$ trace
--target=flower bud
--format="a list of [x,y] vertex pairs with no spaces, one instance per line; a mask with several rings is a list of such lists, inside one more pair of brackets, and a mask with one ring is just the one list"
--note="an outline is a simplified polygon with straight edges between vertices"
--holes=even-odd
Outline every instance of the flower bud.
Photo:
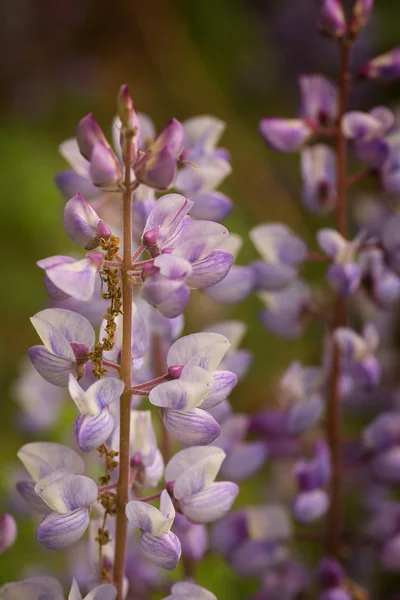
[[342,568],[340,564],[335,559],[329,558],[324,558],[320,563],[318,571],[320,581],[322,586],[326,588],[335,587],[341,584],[344,578],[344,573]]
[[78,191],[77,195],[70,199],[65,206],[63,219],[66,232],[73,241],[87,250],[92,250],[99,246],[100,241],[102,238],[107,240],[111,236],[111,231],[107,226],[100,218],[94,209],[90,206]]
[[117,99],[117,112],[120,119],[121,123],[124,128],[130,128],[132,124],[133,117],[135,112],[133,102],[129,92],[128,84],[124,84],[120,87]]
[[135,111],[133,101],[130,95],[128,86],[124,83],[120,88],[117,100],[117,110],[120,121],[121,128],[120,135],[120,144],[122,151],[123,162],[131,165],[136,161],[138,148],[140,141],[140,124],[138,116]]
[[105,189],[113,190],[122,179],[122,169],[118,159],[108,143],[100,140],[94,145],[91,156],[90,176],[95,186]]
[[177,161],[183,149],[184,139],[183,125],[174,118],[169,123],[145,152],[138,162],[135,172],[137,179],[141,182],[156,189],[168,189],[173,183],[175,179],[177,170]]
[[353,10],[352,20],[350,26],[350,32],[352,36],[357,35],[359,31],[365,27],[369,19],[369,17],[373,8],[374,0],[356,0]]
[[95,145],[99,141],[106,145],[108,145],[105,135],[91,112],[80,120],[77,127],[76,138],[81,154],[89,161],[91,160],[91,156]]
[[361,69],[360,76],[369,79],[374,79],[391,80],[400,76],[400,46],[398,46],[385,54],[381,55],[365,64]]
[[304,121],[300,119],[272,118],[265,118],[260,121],[259,129],[262,135],[269,144],[274,148],[283,152],[293,152],[298,150],[309,138],[313,132],[311,127]]
[[340,38],[344,36],[347,30],[345,17],[342,5],[341,0],[324,0],[319,16],[319,28],[322,33],[335,38]]
[[13,545],[17,536],[17,526],[13,516],[5,512],[0,518],[0,555]]

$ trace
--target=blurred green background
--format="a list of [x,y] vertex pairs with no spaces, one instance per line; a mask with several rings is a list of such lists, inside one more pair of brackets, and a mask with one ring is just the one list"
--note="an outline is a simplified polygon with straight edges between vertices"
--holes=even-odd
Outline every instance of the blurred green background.
[[[315,17],[319,2],[312,0],[114,0],[2,0],[0,7],[0,65],[1,97],[0,135],[2,215],[0,221],[3,263],[1,270],[1,350],[0,489],[4,504],[17,448],[31,437],[14,425],[17,410],[8,389],[29,346],[37,342],[28,318],[46,305],[42,274],[35,265],[36,260],[50,255],[67,253],[72,247],[61,225],[63,201],[52,180],[57,172],[66,166],[56,150],[60,141],[74,134],[77,121],[91,110],[106,131],[110,129],[118,87],[123,81],[129,84],[137,109],[152,116],[159,130],[172,116],[182,120],[195,114],[213,114],[228,123],[222,143],[232,154],[233,172],[222,189],[233,198],[236,208],[226,224],[230,230],[241,234],[246,241],[237,261],[243,264],[255,255],[245,236],[254,224],[267,221],[285,221],[311,242],[319,221],[308,216],[300,204],[298,158],[293,155],[277,155],[267,148],[258,134],[258,121],[263,115],[293,115],[298,103],[297,74],[321,71],[335,78],[338,61],[333,44],[316,34]],[[198,297],[193,299],[188,314],[188,331],[195,331],[227,316],[243,319],[249,327],[243,346],[257,353],[249,378],[234,393],[233,402],[240,411],[250,412],[272,400],[274,387],[285,366],[296,357],[307,363],[320,360],[320,325],[312,326],[302,340],[286,342],[275,338],[257,324],[258,301],[253,297],[238,307],[220,308]],[[377,1],[373,20],[364,33],[354,54],[354,66],[398,43],[399,0]],[[54,559],[35,542],[32,522],[22,519],[17,544],[0,558],[0,584],[28,573],[30,561],[47,568]],[[200,579],[208,583],[220,600],[244,597],[255,586],[231,575],[221,561],[209,560],[201,570]],[[383,101],[395,105],[400,89],[398,84],[376,89],[364,84],[354,93],[354,102],[365,109]],[[265,500],[265,482],[259,480],[243,487],[240,503]],[[320,271],[310,273],[311,278],[320,278]],[[73,415],[66,411],[65,420],[72,421]],[[57,439],[57,432],[47,435],[47,439]]]

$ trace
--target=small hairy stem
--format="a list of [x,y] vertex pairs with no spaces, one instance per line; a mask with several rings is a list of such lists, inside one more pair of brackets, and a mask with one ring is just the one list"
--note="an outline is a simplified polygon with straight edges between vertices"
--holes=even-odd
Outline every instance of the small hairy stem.
[[330,260],[330,258],[326,255],[322,253],[315,251],[309,251],[307,258],[310,262],[326,262]]
[[[327,411],[327,432],[331,455],[332,465],[332,475],[330,485],[330,504],[328,516],[327,541],[327,550],[331,556],[340,556],[342,528],[342,497],[341,432],[340,387],[340,348],[335,344],[333,348],[332,365],[330,380],[330,388]],[[347,190],[348,186],[347,171],[346,141],[341,129],[341,122],[346,109],[350,78],[349,69],[350,43],[344,39],[341,43],[341,63],[339,97],[338,126],[336,141],[337,173],[337,192],[338,192],[336,217],[337,221],[337,230],[343,237],[347,237]],[[347,321],[347,307],[345,299],[339,296],[336,299],[332,326],[333,330],[338,327],[345,326]]]
[[138,389],[152,387],[159,384],[164,382],[168,380],[167,379],[168,376],[165,372],[165,374],[152,380],[150,380],[141,384],[134,385],[135,389]]
[[120,369],[120,365],[117,364],[110,361],[108,361],[103,358],[102,360],[102,364],[107,367],[109,367],[118,370]]
[[131,262],[134,263],[140,255],[141,254],[142,254],[145,249],[145,247],[142,243],[138,248],[133,255],[131,259]]
[[[120,399],[120,437],[119,460],[119,477],[117,489],[116,508],[116,526],[114,572],[114,583],[117,589],[117,600],[122,600],[125,565],[127,534],[127,521],[125,513],[125,508],[128,500],[130,465],[130,427],[131,405],[132,363],[132,315],[133,289],[127,273],[131,266],[132,246],[132,199],[133,185],[131,179],[131,167],[127,158],[125,166],[125,174],[123,198],[123,269],[121,273],[122,281],[122,299],[123,311],[122,334],[122,350],[120,376],[125,385],[125,389]],[[125,154],[129,156],[129,151]]]
[[117,488],[117,484],[108,484],[110,485],[101,486],[98,488],[98,492],[101,493],[107,491],[112,490]]
[[371,175],[371,173],[369,169],[365,169],[347,178],[347,187],[348,187],[362,181],[367,178]]
[[149,502],[157,499],[160,498],[161,494],[161,492],[160,492],[144,497],[138,498],[136,499],[142,502]]

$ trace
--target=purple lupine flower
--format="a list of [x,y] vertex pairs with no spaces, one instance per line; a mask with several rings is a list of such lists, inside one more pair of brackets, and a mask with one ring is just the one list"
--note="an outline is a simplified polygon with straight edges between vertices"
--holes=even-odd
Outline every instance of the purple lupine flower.
[[11,393],[12,397],[17,403],[21,413],[20,422],[23,427],[31,431],[37,431],[51,428],[59,419],[66,395],[63,389],[50,383],[39,374],[28,360],[24,360],[18,378],[12,383]]
[[[234,263],[232,267],[225,277],[218,283],[208,287],[204,290],[207,295],[220,304],[234,304],[242,301],[248,296],[254,287],[255,277],[253,265],[236,265]],[[242,238],[236,234],[230,234],[220,245],[220,249],[231,253],[235,259],[241,248],[243,243]]]
[[319,27],[321,32],[329,36],[336,38],[340,38],[344,36],[347,30],[346,21],[342,5],[341,0],[324,0],[319,14]]
[[222,156],[204,156],[198,156],[195,160],[195,166],[189,165],[180,170],[177,175],[175,186],[181,192],[193,199],[194,205],[191,211],[191,215],[195,218],[219,222],[225,219],[231,212],[233,207],[232,202],[225,194],[215,190],[231,172],[231,167],[228,161]]
[[184,136],[184,149],[180,157],[182,161],[191,163],[181,169],[177,176],[175,187],[184,194],[189,196],[194,203],[191,214],[194,218],[220,222],[229,215],[233,208],[232,201],[224,194],[215,190],[231,171],[228,152],[216,146],[225,128],[225,123],[211,116],[198,116],[183,122]]
[[88,359],[88,354],[94,346],[95,340],[94,330],[88,320],[77,313],[64,309],[45,309],[30,319],[32,323],[43,342],[44,346],[34,346],[29,349],[29,357],[33,365],[40,375],[52,384],[62,387],[67,387],[70,373],[79,380],[85,374],[85,365]]
[[265,118],[260,121],[259,129],[265,139],[273,148],[283,152],[293,152],[299,150],[303,145],[313,134],[313,128],[306,121],[299,119],[273,118]]
[[359,111],[352,111],[345,114],[342,120],[342,130],[346,138],[354,140],[354,148],[356,156],[369,167],[372,169],[379,169],[388,157],[390,152],[390,145],[388,141],[384,136],[394,123],[394,115],[390,110],[383,106],[379,106],[366,113]]
[[304,204],[311,212],[319,214],[325,214],[331,211],[335,207],[337,195],[336,186],[336,156],[332,148],[324,144],[317,144],[302,150],[301,157],[301,169],[303,182],[302,193],[302,197]]
[[189,582],[180,582],[174,584],[171,589],[171,594],[162,600],[217,600],[216,596],[209,591],[202,587],[196,584]]
[[387,159],[383,164],[380,171],[380,177],[382,185],[385,191],[389,192],[390,194],[397,195],[400,190],[400,150],[399,137],[397,132],[395,132],[386,137],[386,140],[389,144],[389,155]]
[[261,292],[258,295],[266,308],[261,312],[260,317],[265,326],[269,329],[276,335],[287,338],[294,338],[300,336],[308,322],[314,307],[311,290],[307,284],[301,280],[297,280],[281,291]]
[[223,335],[207,332],[203,332],[183,337],[176,341],[171,347],[167,356],[167,365],[171,380],[160,384],[151,390],[149,397],[150,402],[156,406],[161,407],[164,425],[178,439],[184,443],[190,445],[209,444],[220,434],[220,427],[213,417],[205,409],[210,408],[223,401],[227,397],[237,381],[237,376],[229,371],[220,371],[216,369],[229,347],[229,342]]
[[190,220],[185,222],[172,247],[165,249],[163,254],[155,257],[154,263],[147,271],[143,269],[142,276],[145,280],[142,289],[142,297],[150,304],[154,306],[165,316],[169,318],[175,317],[182,313],[186,307],[190,296],[190,289],[199,289],[213,285],[221,281],[228,273],[233,263],[233,255],[219,247],[229,232],[220,224],[209,221],[194,221]]
[[154,141],[148,147],[139,159],[134,167],[135,175],[138,181],[155,189],[164,190],[172,186],[175,180],[177,172],[177,162],[184,146],[184,135],[182,123],[173,118],[169,123],[160,133]]
[[311,579],[309,571],[305,565],[294,559],[290,559],[277,566],[277,568],[270,571],[263,577],[262,587],[259,593],[250,599],[253,600],[264,600],[268,597],[268,600],[294,600],[300,594],[309,588]]
[[96,501],[98,493],[97,486],[93,480],[82,475],[84,471],[83,461],[73,450],[59,444],[44,442],[36,442],[23,445],[17,454],[33,480],[20,481],[17,485],[18,491],[33,509],[45,515],[37,530],[37,539],[48,549],[64,548],[76,542],[83,535],[89,524],[89,507]]
[[74,578],[68,598],[68,600],[115,600],[117,595],[117,591],[114,585],[110,584],[103,584],[91,590],[91,592],[83,598],[77,583]]
[[221,434],[212,444],[222,449],[226,453],[226,457],[221,467],[220,472],[221,476],[237,482],[245,481],[261,469],[264,464],[267,457],[267,448],[264,442],[256,441],[244,441],[248,431],[250,423],[250,419],[247,415],[235,413],[222,421],[221,426]]
[[360,253],[360,264],[362,275],[362,284],[363,288],[376,304],[383,308],[388,308],[394,304],[400,297],[400,277],[393,272],[387,265],[383,251],[377,248]]
[[260,123],[260,132],[269,144],[275,149],[286,152],[291,152],[299,150],[311,137],[319,126],[333,125],[337,117],[338,103],[338,95],[336,87],[323,76],[316,74],[314,75],[304,75],[299,78],[299,82],[301,94],[300,113],[300,119],[273,118],[263,118]]
[[249,428],[250,433],[254,434],[257,438],[261,438],[266,444],[269,457],[272,458],[291,457],[297,454],[299,450],[299,441],[289,432],[288,417],[288,413],[283,410],[278,411],[264,411],[257,413],[252,416]]
[[323,126],[331,125],[335,123],[337,117],[338,107],[338,93],[337,86],[332,83],[324,76],[316,74],[310,75],[302,75],[299,79],[299,83],[301,94],[300,116],[304,119],[317,123]]
[[385,450],[400,443],[400,412],[394,411],[386,411],[375,418],[373,422],[364,429],[363,434],[363,441],[366,448],[375,452],[380,452]]
[[258,290],[274,291],[283,289],[295,281],[298,276],[298,272],[300,265],[307,259],[307,245],[286,226],[282,224],[269,223],[258,225],[251,230],[249,235],[252,242],[261,256],[263,260],[255,261],[252,265],[255,275],[255,283]]
[[359,286],[361,279],[361,267],[356,261],[356,256],[361,240],[360,238],[348,243],[335,229],[320,229],[317,234],[317,239],[320,246],[325,253],[332,259],[333,263],[329,268],[327,272],[327,279],[334,290],[338,293],[344,296],[349,296],[355,292]]
[[360,75],[369,79],[374,79],[391,80],[400,76],[400,46],[399,46],[386,53],[377,57],[366,64],[361,68]]
[[253,354],[250,350],[238,348],[246,332],[246,326],[243,322],[236,320],[230,320],[215,323],[205,330],[222,335],[226,337],[230,343],[230,345],[220,364],[221,369],[233,372],[237,376],[238,380],[242,380],[247,374],[253,360]]
[[17,525],[14,518],[11,514],[5,513],[0,516],[0,555],[13,545],[17,537],[18,532]]
[[46,286],[50,296],[56,299],[54,289],[61,293],[64,298],[72,297],[78,300],[83,301],[90,300],[94,293],[98,273],[103,263],[103,254],[98,252],[89,252],[85,258],[77,261],[67,256],[53,256],[37,261],[37,265],[45,271],[47,281],[54,287]]
[[31,322],[45,346],[34,346],[29,349],[29,356],[35,369],[49,382],[62,387],[67,387],[70,373],[79,380],[85,373],[85,366],[88,360],[88,355],[94,346],[95,338],[93,328],[87,319],[72,311],[60,308],[48,308],[41,311],[31,318]]
[[292,528],[287,511],[279,505],[262,505],[248,507],[228,515],[217,523],[212,530],[212,543],[214,548],[225,556],[234,570],[242,577],[251,577],[263,575],[267,569],[283,563],[288,557],[288,553],[285,547],[292,535]]
[[165,476],[168,485],[173,488],[173,497],[177,501],[180,511],[191,521],[195,523],[206,523],[214,521],[224,516],[231,507],[239,491],[238,486],[231,482],[214,482],[216,476],[226,455],[221,449],[209,446],[196,446],[182,450],[173,456],[166,467]]
[[374,0],[356,0],[355,4],[354,4],[352,17],[350,25],[350,31],[353,36],[357,35],[358,32],[365,27],[368,22],[371,13],[374,5]]
[[294,501],[293,510],[297,520],[301,523],[310,523],[322,517],[327,511],[329,504],[329,497],[324,488],[327,484],[330,478],[331,471],[329,450],[325,442],[321,441],[315,444],[314,451],[314,457],[310,460],[300,460],[296,462],[294,469],[295,474],[299,488],[299,492]]
[[111,236],[111,231],[94,210],[86,201],[82,195],[78,192],[75,196],[70,199],[65,205],[63,219],[66,232],[73,241],[87,250],[92,250],[98,247],[102,238],[106,240]]
[[5,600],[41,600],[45,599],[54,600],[64,600],[64,596],[62,588],[58,581],[50,577],[40,576],[42,577],[29,577],[17,582],[7,583],[0,589],[0,593]]
[[388,484],[398,484],[400,481],[400,444],[398,444],[378,453],[372,458],[370,465],[372,474],[377,481]]
[[367,113],[360,111],[351,111],[346,113],[343,117],[341,124],[342,131],[346,138],[362,141],[368,141],[372,139],[385,134],[394,124],[394,115],[390,110],[383,106],[378,106]]
[[93,184],[96,186],[106,190],[117,190],[122,180],[123,174],[122,168],[120,162],[108,142],[104,134],[91,113],[80,119],[77,128],[76,139],[80,153],[89,163],[89,167],[88,171]]
[[379,344],[379,336],[378,332],[372,323],[365,325],[361,336],[349,328],[337,328],[333,334],[333,340],[339,346],[343,363],[353,379],[361,385],[371,387],[375,386],[379,383],[381,375],[381,368],[377,359],[374,354]]
[[400,216],[394,215],[387,219],[384,225],[381,236],[382,245],[385,252],[385,257],[388,264],[397,274],[400,274],[400,232],[399,234]]
[[66,199],[68,199],[74,196],[79,189],[85,198],[90,200],[99,196],[103,192],[92,183],[89,172],[90,164],[81,154],[75,138],[70,138],[61,143],[59,147],[59,151],[61,155],[67,162],[71,168],[64,170],[57,174],[55,180],[56,184]]
[[75,421],[74,430],[77,442],[82,451],[89,452],[95,449],[104,443],[110,436],[114,426],[114,419],[108,410],[108,406],[119,399],[124,389],[124,383],[119,380],[111,378],[101,379],[93,383],[85,392],[81,387],[72,374],[70,374],[68,387],[70,395],[81,413]]
[[142,243],[153,257],[158,256],[163,250],[167,250],[174,247],[177,239],[183,228],[191,219],[186,216],[193,206],[193,202],[187,198],[179,194],[167,194],[159,198],[149,215],[143,230]]
[[[142,411],[132,410],[131,415],[130,444],[131,462],[137,471],[135,479],[136,484],[145,488],[156,488],[164,472],[164,463],[162,455],[157,446],[157,441],[153,427],[151,415],[151,411]],[[115,440],[115,447],[119,441],[119,434]]]
[[163,569],[172,570],[177,566],[181,553],[181,545],[177,536],[170,531],[175,517],[175,508],[168,493],[165,489],[161,494],[160,501],[160,510],[144,502],[138,501],[130,501],[126,507],[126,515],[129,522],[138,527],[143,531],[140,541],[140,547],[144,555],[155,564]]
[[206,526],[202,524],[195,524],[190,522],[185,516],[180,513],[177,513],[173,525],[173,531],[178,537],[181,543],[183,555],[189,559],[196,561],[200,561],[204,556],[208,548],[208,535]]
[[299,362],[295,362],[291,364],[282,377],[279,384],[280,401],[285,411],[286,417],[285,429],[288,434],[295,435],[303,434],[318,423],[324,411],[324,403],[322,395],[322,386],[324,382],[324,377],[321,369],[314,367],[305,367]]
[[318,570],[319,580],[324,590],[319,597],[319,600],[351,600],[352,596],[343,586],[344,582],[344,573],[342,568],[336,559],[330,558],[324,558],[320,563]]

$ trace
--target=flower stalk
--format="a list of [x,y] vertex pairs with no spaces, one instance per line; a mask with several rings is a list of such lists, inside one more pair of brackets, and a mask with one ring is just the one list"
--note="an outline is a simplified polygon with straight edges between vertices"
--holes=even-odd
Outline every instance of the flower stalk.
[[132,364],[132,315],[133,289],[127,272],[131,266],[132,246],[132,195],[135,185],[131,179],[131,167],[129,159],[130,154],[129,149],[125,154],[125,171],[123,201],[123,267],[121,275],[122,281],[122,303],[123,309],[122,338],[122,349],[120,377],[126,386],[120,400],[120,435],[119,458],[119,478],[117,487],[116,510],[116,529],[114,575],[114,584],[117,589],[117,600],[122,600],[127,537],[127,520],[125,514],[125,508],[128,501],[130,466],[130,427],[131,405]]
[[[335,343],[333,347],[332,365],[329,396],[327,410],[327,434],[331,454],[332,468],[332,475],[330,485],[330,506],[328,515],[327,546],[328,552],[333,556],[339,556],[340,552],[342,525],[342,504],[341,500],[342,490],[341,441],[340,375],[340,347]],[[346,140],[342,131],[341,122],[346,110],[350,82],[349,63],[351,44],[345,39],[340,39],[341,57],[339,96],[338,123],[336,142],[337,172],[337,206],[336,211],[337,231],[345,238],[347,234],[348,209],[347,202],[348,181],[347,174],[347,157]],[[347,306],[346,299],[338,294],[335,304],[332,326],[332,330],[346,326],[347,318]]]

